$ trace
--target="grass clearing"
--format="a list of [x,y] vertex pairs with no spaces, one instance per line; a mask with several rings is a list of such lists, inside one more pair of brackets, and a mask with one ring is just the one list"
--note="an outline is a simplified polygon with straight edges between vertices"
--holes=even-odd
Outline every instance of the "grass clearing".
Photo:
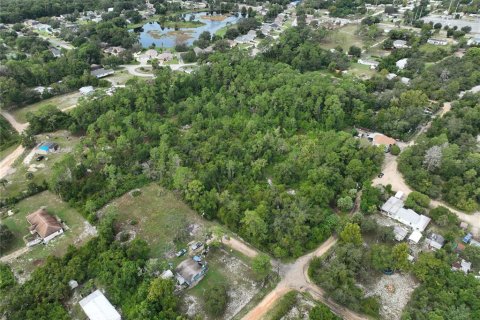
[[51,104],[55,106],[59,109],[62,110],[76,104],[81,96],[82,96],[80,92],[76,91],[71,93],[53,97],[48,99],[43,100],[34,104],[29,105],[12,111],[12,114],[17,121],[21,123],[27,122],[26,116],[28,112],[35,112],[39,110],[42,106]]
[[361,78],[369,78],[373,76],[376,72],[376,71],[371,69],[370,66],[364,65],[357,63],[352,63],[351,66],[348,71],[352,74],[357,76]]
[[119,70],[114,72],[114,74],[109,76],[106,78],[104,79],[109,81],[114,85],[125,85],[127,81],[135,77],[126,70]]
[[10,262],[11,265],[16,274],[27,274],[34,270],[35,267],[42,264],[45,259],[50,255],[62,256],[65,253],[69,245],[73,244],[77,245],[84,242],[94,234],[93,228],[88,223],[81,214],[64,202],[56,195],[48,191],[45,191],[21,201],[15,205],[14,210],[16,213],[12,216],[2,219],[2,223],[8,226],[10,230],[14,233],[15,241],[10,250],[1,254],[7,254],[19,249],[25,247],[24,236],[29,234],[28,229],[29,225],[26,219],[27,215],[44,206],[51,215],[59,217],[66,224],[69,229],[64,234],[57,237],[50,241],[47,245],[41,244],[34,246],[26,253]]
[[152,257],[159,258],[172,257],[175,251],[183,247],[189,242],[202,235],[215,223],[204,220],[171,192],[166,190],[155,184],[150,184],[140,189],[140,194],[135,196],[130,192],[115,200],[101,210],[101,214],[108,210],[113,210],[117,215],[118,227],[122,230],[134,233],[149,243]]
[[18,147],[19,143],[16,143],[0,151],[0,161],[1,161],[8,155],[12,152]]
[[[36,136],[37,142],[50,141],[57,143],[59,146],[59,151],[46,155],[44,160],[38,162],[33,159],[29,165],[45,165],[45,168],[37,168],[37,171],[33,173],[33,179],[29,180],[26,177],[27,171],[29,167],[22,162],[25,157],[20,157],[14,165],[15,172],[5,177],[8,182],[7,184],[1,193],[1,197],[4,198],[14,196],[27,189],[29,183],[33,182],[40,184],[49,177],[52,168],[54,164],[62,159],[65,154],[71,152],[76,145],[80,142],[80,137],[73,136],[67,131],[62,130],[53,133],[43,134]],[[29,153],[30,152],[26,152],[25,155]]]

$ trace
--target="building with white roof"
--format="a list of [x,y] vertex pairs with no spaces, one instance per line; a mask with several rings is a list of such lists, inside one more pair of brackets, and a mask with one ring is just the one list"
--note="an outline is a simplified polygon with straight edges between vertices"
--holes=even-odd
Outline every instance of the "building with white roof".
[[401,59],[396,62],[396,66],[401,70],[402,70],[406,67],[408,62],[408,58],[403,58],[405,59]]
[[92,293],[83,299],[79,302],[81,307],[87,316],[91,320],[121,320],[121,316],[118,312],[103,294],[100,290],[97,290]]
[[381,208],[382,212],[389,217],[390,217],[415,230],[422,232],[425,230],[431,219],[423,215],[420,215],[410,209],[404,209],[404,204],[402,200],[395,197],[390,197],[384,204]]
[[418,244],[418,243],[422,237],[422,233],[420,231],[416,230],[414,230],[410,236],[408,240],[413,243]]

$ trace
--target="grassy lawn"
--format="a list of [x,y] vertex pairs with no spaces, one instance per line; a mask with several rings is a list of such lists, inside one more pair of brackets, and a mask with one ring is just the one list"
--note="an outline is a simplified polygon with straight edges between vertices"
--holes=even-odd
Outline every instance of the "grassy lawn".
[[[56,142],[60,147],[58,152],[48,154],[45,159],[40,162],[36,162],[33,158],[30,164],[38,165],[39,164],[44,164],[45,168],[38,168],[38,171],[33,173],[33,179],[29,180],[26,177],[28,167],[23,162],[24,157],[21,157],[14,166],[16,170],[15,172],[5,177],[9,182],[3,190],[0,195],[3,199],[15,195],[27,189],[29,183],[32,182],[39,184],[48,179],[52,168],[55,163],[62,159],[65,154],[72,151],[75,146],[79,143],[81,137],[76,137],[65,131],[58,131],[53,133],[38,135],[37,142],[48,141]],[[30,151],[27,151],[24,156],[26,156]]]
[[[40,244],[31,248],[30,250],[19,258],[11,262],[13,270],[17,272],[20,270],[27,273],[33,270],[35,266],[41,264],[46,257],[52,254],[59,256],[63,255],[70,244],[79,244],[79,237],[84,230],[86,221],[78,212],[60,199],[59,197],[48,191],[46,191],[23,200],[14,206],[14,211],[16,212],[13,216],[2,219],[2,223],[8,226],[15,236],[15,242],[8,252],[3,252],[3,255],[25,246],[23,239],[24,236],[29,234],[28,228],[29,224],[26,220],[26,216],[43,206],[45,206],[48,212],[54,216],[58,216],[66,224],[69,229],[62,235],[54,239],[47,245]],[[82,241],[90,237],[88,234],[82,234]]]
[[179,62],[178,58],[176,57],[173,58],[173,59],[164,63],[164,65],[178,64]]
[[233,26],[231,25],[227,25],[223,27],[216,31],[215,35],[222,37],[224,37],[226,33],[227,30]]
[[112,82],[116,85],[125,85],[127,81],[133,78],[134,76],[130,74],[127,70],[118,70],[120,71],[115,71],[115,73],[114,74],[109,76],[107,79]]
[[359,77],[367,77],[369,78],[374,75],[376,71],[371,69],[370,68],[369,66],[360,64],[358,63],[352,63],[350,69],[348,70],[349,72],[350,73]]
[[110,203],[110,205],[101,211],[113,210],[117,215],[119,229],[131,232],[133,232],[149,243],[152,257],[158,258],[171,257],[176,250],[184,247],[189,242],[195,239],[203,240],[203,235],[207,229],[216,224],[204,220],[171,192],[167,191],[155,184],[151,184],[140,189],[140,195],[134,196],[128,193]]
[[27,122],[26,115],[29,112],[34,112],[39,110],[42,106],[50,104],[55,106],[61,110],[69,107],[77,103],[77,102],[82,95],[77,91],[71,93],[63,95],[53,97],[49,99],[43,100],[37,103],[20,108],[13,111],[12,114],[18,122],[22,123]]

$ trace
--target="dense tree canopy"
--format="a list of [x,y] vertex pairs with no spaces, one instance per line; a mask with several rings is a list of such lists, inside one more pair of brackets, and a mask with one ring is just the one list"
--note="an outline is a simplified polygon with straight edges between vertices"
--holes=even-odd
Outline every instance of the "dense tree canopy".
[[434,120],[431,127],[424,136],[419,139],[415,145],[405,150],[400,156],[399,168],[409,183],[419,191],[435,198],[441,197],[446,201],[461,209],[469,211],[475,210],[480,202],[480,183],[479,168],[480,160],[478,152],[477,138],[480,133],[480,94],[475,95],[467,95],[460,101],[453,103],[452,110],[443,117]]

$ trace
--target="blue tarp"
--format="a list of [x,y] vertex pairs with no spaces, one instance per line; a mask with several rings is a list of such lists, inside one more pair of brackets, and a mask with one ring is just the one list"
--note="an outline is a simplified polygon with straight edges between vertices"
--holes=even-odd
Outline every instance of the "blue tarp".
[[43,145],[38,148],[41,150],[47,152],[49,151],[49,147],[45,145]]

